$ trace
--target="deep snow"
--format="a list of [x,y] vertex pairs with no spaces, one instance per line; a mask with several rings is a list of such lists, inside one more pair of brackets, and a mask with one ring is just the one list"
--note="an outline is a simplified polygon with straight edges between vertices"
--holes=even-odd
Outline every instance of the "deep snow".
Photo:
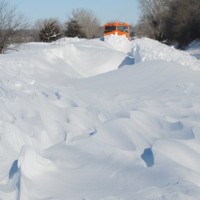
[[66,38],[50,44],[38,43],[30,43],[22,45],[19,51],[0,56],[0,184],[0,200],[124,200],[198,200],[200,195],[200,121],[200,61],[198,60],[200,52],[197,43],[192,44],[188,50],[183,52],[146,38],[129,41],[124,37],[111,36],[102,41],[98,39],[88,40],[73,38]]

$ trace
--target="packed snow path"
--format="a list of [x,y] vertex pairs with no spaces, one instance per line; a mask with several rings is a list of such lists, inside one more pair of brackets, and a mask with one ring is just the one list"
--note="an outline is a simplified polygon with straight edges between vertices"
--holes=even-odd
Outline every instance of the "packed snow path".
[[200,63],[199,59],[200,50],[195,42],[187,52],[180,51],[146,38],[129,41],[125,38],[112,36],[102,41],[98,39],[92,40],[85,40],[66,38],[50,44],[32,43],[22,45],[19,52],[0,55],[0,181],[0,200],[123,200],[198,200],[200,195],[200,89]]

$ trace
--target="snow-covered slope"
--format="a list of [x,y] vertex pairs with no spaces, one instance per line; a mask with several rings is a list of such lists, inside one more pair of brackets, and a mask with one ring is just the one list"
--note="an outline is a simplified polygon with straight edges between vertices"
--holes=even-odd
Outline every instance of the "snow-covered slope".
[[133,52],[135,59],[135,63],[147,61],[156,60],[174,61],[175,62],[191,68],[194,70],[199,71],[200,69],[200,61],[196,58],[190,55],[189,53],[181,51],[178,50],[173,47],[170,47],[164,44],[162,44],[157,41],[152,40],[147,38],[141,38],[143,39],[138,39],[133,42]]
[[0,164],[0,199],[5,200],[126,200],[175,200],[198,200],[200,195],[200,123],[200,83],[199,60],[193,57],[188,53],[176,50],[149,39],[145,38],[129,41],[122,37],[111,36],[102,41],[98,40],[84,40],[65,38],[52,44],[32,43],[22,45],[19,52],[0,56]]
[[193,41],[191,44],[190,43],[187,49],[186,50],[187,52],[194,56],[198,59],[200,59],[200,54],[199,50],[200,48],[200,42],[198,39],[197,41]]

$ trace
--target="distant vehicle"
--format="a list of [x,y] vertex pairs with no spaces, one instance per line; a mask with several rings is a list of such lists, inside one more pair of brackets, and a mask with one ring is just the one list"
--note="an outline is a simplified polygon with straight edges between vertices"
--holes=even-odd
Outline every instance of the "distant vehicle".
[[106,23],[104,26],[104,36],[111,35],[123,35],[127,37],[128,39],[129,37],[130,31],[129,24],[124,22],[119,22],[115,21],[117,22]]

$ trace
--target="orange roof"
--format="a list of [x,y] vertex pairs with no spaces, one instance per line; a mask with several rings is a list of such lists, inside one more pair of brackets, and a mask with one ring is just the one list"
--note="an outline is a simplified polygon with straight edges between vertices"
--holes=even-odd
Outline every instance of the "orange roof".
[[104,25],[105,26],[129,26],[129,24],[124,22],[120,22],[116,21],[117,22],[109,22]]

